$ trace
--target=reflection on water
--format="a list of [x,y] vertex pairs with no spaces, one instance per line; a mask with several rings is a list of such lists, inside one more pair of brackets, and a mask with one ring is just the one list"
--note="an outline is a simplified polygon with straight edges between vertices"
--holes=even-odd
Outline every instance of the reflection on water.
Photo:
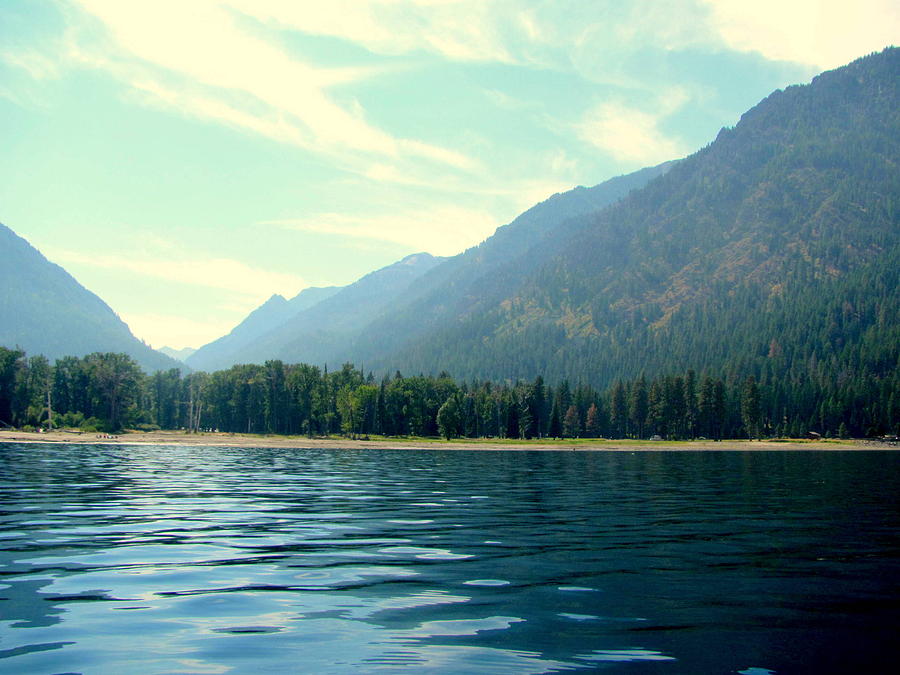
[[168,673],[417,671],[531,673],[583,670],[660,673],[873,672],[892,659],[900,596],[898,589],[898,455],[884,452],[549,453],[0,445],[0,672]]

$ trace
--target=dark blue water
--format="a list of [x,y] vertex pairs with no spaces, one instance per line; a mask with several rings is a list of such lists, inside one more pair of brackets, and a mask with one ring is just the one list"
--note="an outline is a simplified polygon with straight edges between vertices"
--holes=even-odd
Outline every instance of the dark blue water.
[[531,673],[588,670],[616,673],[814,673],[884,672],[894,666],[900,618],[900,455],[886,452],[520,452],[307,450],[109,446],[0,445],[0,673],[127,673],[394,672]]

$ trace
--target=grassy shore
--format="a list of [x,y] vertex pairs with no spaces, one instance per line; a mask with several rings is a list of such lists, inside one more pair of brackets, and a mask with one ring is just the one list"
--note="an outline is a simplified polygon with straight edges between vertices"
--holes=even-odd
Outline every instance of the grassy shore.
[[60,430],[41,433],[0,430],[0,442],[31,443],[171,445],[194,446],[299,448],[359,448],[414,449],[585,451],[654,451],[739,450],[744,451],[889,449],[896,446],[870,441],[825,439],[815,441],[803,439],[773,439],[754,441],[736,439],[719,441],[668,441],[585,439],[550,440],[490,439],[455,439],[448,441],[443,439],[418,437],[370,437],[366,439],[350,439],[336,436],[320,437],[237,434],[214,432],[192,434],[182,431],[128,432],[112,436],[97,433]]

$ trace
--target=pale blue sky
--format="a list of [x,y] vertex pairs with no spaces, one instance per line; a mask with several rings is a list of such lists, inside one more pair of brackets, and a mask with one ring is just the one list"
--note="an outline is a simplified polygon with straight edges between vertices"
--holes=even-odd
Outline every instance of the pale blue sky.
[[197,347],[223,334],[273,292],[291,296],[307,285],[344,284],[415,251],[452,255],[479,242],[530,205],[554,193],[692,153],[770,92],[898,41],[900,12],[895,1],[676,0],[668,2],[574,0],[5,0],[0,5],[0,219],[112,305],[137,335],[156,347]]

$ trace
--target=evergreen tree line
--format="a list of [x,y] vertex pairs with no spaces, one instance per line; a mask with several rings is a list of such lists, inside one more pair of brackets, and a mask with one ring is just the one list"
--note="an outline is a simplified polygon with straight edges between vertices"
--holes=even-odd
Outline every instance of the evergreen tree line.
[[183,374],[179,368],[146,375],[128,355],[108,353],[58,359],[53,365],[43,356],[27,357],[24,352],[0,347],[0,427],[77,427],[88,430],[115,431],[125,428],[183,430],[213,429],[226,432],[320,436],[338,434],[354,437],[373,435],[516,438],[618,438],[713,439],[747,437],[799,437],[813,431],[825,436],[858,437],[900,433],[900,379],[895,368],[889,375],[830,373],[824,364],[812,358],[803,371],[786,378],[773,377],[776,368],[757,377],[693,372],[620,380],[602,391],[582,382],[574,386],[565,379],[551,386],[540,375],[531,381],[497,383],[488,381],[456,382],[446,372],[436,376],[386,376],[380,380],[349,363],[335,371],[306,364],[288,364],[275,360],[259,365],[238,365],[223,371]]

